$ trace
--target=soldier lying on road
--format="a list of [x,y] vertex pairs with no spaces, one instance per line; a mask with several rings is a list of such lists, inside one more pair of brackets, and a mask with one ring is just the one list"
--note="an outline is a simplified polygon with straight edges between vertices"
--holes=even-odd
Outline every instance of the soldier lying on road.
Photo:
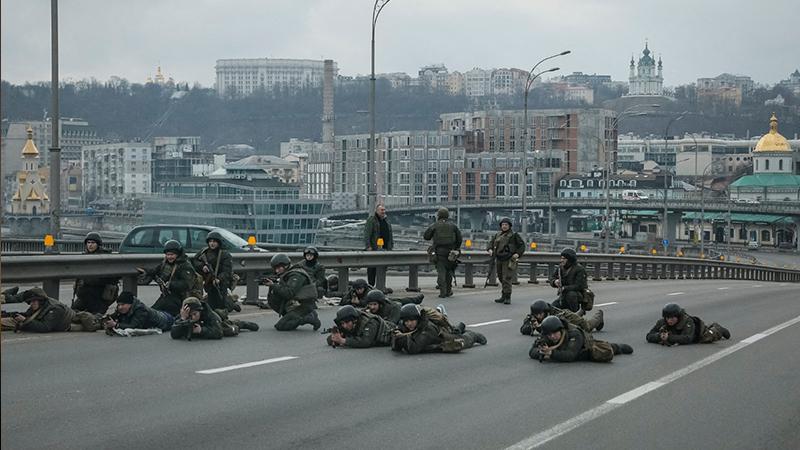
[[[409,304],[402,307],[400,313],[400,326],[394,333],[391,346],[393,351],[404,352],[410,354],[414,354],[426,352],[442,352],[453,353],[472,347],[476,344],[486,345],[487,340],[482,334],[468,330],[456,330],[449,323],[444,314],[434,309],[421,307],[417,305]],[[458,335],[457,331],[462,331]]]
[[596,310],[592,318],[587,319],[569,310],[557,308],[543,300],[537,300],[530,306],[530,313],[524,319],[520,331],[522,335],[533,335],[534,332],[540,332],[541,323],[546,317],[555,316],[563,319],[570,323],[579,327],[588,333],[594,330],[602,330],[604,326],[603,310]]
[[227,310],[218,310],[226,316],[221,316],[211,308],[209,304],[201,301],[195,297],[189,297],[183,301],[179,316],[175,321],[170,331],[172,339],[184,339],[189,340],[193,338],[210,339],[219,339],[238,335],[241,329],[256,331],[260,328],[256,323],[227,319]]
[[608,362],[612,360],[614,355],[621,354],[629,354],[633,353],[632,347],[626,344],[618,344],[594,339],[591,334],[566,321],[555,316],[549,316],[542,321],[541,328],[542,337],[534,343],[529,352],[529,356],[542,362],[548,360],[563,362],[585,361]]
[[716,323],[706,326],[702,320],[697,317],[688,315],[678,304],[670,303],[663,307],[662,316],[648,333],[645,339],[649,342],[669,346],[674,345],[700,343],[710,343],[724,338],[729,340],[730,334],[729,330]]
[[392,332],[396,329],[396,325],[389,323],[378,316],[366,311],[359,311],[351,305],[345,305],[338,310],[334,321],[336,325],[327,339],[327,344],[334,347],[341,346],[356,348],[364,348],[378,346],[388,346],[391,342]]
[[156,310],[147,306],[143,303],[130,292],[124,291],[118,296],[116,311],[107,317],[103,322],[104,328],[108,331],[115,329],[148,329],[155,328],[165,331],[169,331],[176,318],[165,312]]

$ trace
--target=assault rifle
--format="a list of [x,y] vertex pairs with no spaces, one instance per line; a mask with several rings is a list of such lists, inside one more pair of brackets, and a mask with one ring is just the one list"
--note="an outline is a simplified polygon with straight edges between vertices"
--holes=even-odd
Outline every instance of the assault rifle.
[[[19,313],[10,313],[6,311],[0,311],[0,316],[3,318],[14,318],[17,314],[21,314]],[[19,333],[22,322],[19,322],[15,320],[14,323],[14,333]]]
[[489,281],[493,270],[496,270],[496,257],[494,253],[494,251],[492,254],[489,262],[489,266],[487,272],[487,276],[484,285],[484,290],[489,285]]
[[171,295],[171,291],[166,282],[161,277],[161,276],[157,274],[153,276],[154,281],[156,282],[160,289],[163,295]]
[[[659,335],[663,333],[665,333],[669,334],[669,330],[668,330],[666,325],[662,325],[659,329]],[[669,346],[673,345],[666,341],[660,341],[661,346],[662,345]]]
[[[224,293],[223,290],[220,286],[220,281],[217,275],[212,269],[205,252],[200,255],[200,260],[203,264],[203,268],[208,268],[208,272],[201,269],[201,275],[204,280],[204,287],[208,292],[211,289],[216,289],[220,299],[224,302],[226,302],[227,296],[227,288]],[[217,256],[221,258],[221,255]]]
[[[341,332],[338,326],[334,324],[334,326],[321,330],[321,334],[325,335],[326,334],[341,334]],[[339,345],[328,338],[328,344],[334,348],[338,347]]]

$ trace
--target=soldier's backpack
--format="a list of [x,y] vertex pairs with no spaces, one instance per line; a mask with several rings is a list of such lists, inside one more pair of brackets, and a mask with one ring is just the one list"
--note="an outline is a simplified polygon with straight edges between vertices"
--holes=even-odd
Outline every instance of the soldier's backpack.
[[580,303],[581,307],[584,311],[591,311],[593,308],[595,296],[594,292],[587,288],[584,292]]
[[192,284],[189,290],[189,296],[195,297],[199,299],[204,298],[204,281],[203,276],[196,272],[193,272],[193,277]]
[[452,329],[452,326],[444,315],[436,309],[424,306],[421,307],[428,320],[439,328],[443,332],[449,333]]
[[610,343],[600,340],[591,339],[591,343],[589,345],[589,349],[592,361],[599,362],[608,362],[612,361],[614,354],[613,348]]

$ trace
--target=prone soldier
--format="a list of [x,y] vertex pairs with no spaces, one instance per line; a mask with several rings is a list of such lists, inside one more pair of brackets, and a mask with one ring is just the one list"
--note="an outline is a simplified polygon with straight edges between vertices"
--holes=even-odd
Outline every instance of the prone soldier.
[[530,306],[530,313],[524,319],[520,331],[522,335],[532,335],[536,332],[540,332],[541,323],[546,317],[555,316],[565,320],[570,323],[579,327],[587,332],[598,331],[602,330],[604,326],[603,310],[596,310],[592,318],[587,319],[567,309],[558,308],[542,300],[537,300]]
[[470,348],[477,344],[485,345],[488,341],[482,334],[469,330],[464,330],[459,334],[454,333],[452,328],[442,313],[432,309],[421,307],[417,305],[409,304],[401,307],[399,328],[393,332],[391,347],[393,351],[415,354],[426,352],[440,352],[453,353]]
[[365,348],[377,346],[387,346],[391,344],[392,332],[397,328],[394,324],[384,321],[381,317],[365,311],[359,311],[351,305],[344,305],[338,310],[334,321],[336,326],[332,328],[327,340],[328,345],[335,347],[341,346],[355,348]]
[[211,339],[220,339],[224,337],[230,337],[237,336],[242,328],[256,332],[259,328],[256,323],[227,319],[227,311],[219,310],[224,314],[224,318],[213,310],[208,303],[200,301],[197,297],[188,297],[182,303],[179,316],[174,322],[170,331],[172,339],[181,339],[192,340],[192,338]]
[[542,362],[548,360],[560,362],[590,361],[601,362],[610,362],[616,354],[633,354],[633,348],[626,344],[611,343],[594,339],[591,334],[574,325],[556,316],[549,316],[542,321],[541,326],[542,337],[535,342],[529,352],[530,358],[538,360]]
[[681,307],[673,302],[664,306],[662,310],[662,318],[658,320],[651,330],[646,335],[647,342],[659,344],[667,346],[700,343],[710,343],[722,339],[730,339],[730,331],[715,322],[707,326],[700,318],[690,315]]
[[[359,308],[367,307],[367,301],[366,297],[368,293],[376,289],[367,283],[367,281],[363,279],[357,279],[352,282],[347,291],[340,301],[340,306],[348,305],[349,304]],[[420,304],[424,298],[424,294],[418,293],[420,294],[411,295],[404,297],[398,296],[394,296],[389,299],[402,305],[411,303],[416,304]]]
[[156,310],[147,306],[130,292],[124,290],[117,299],[117,306],[115,312],[106,317],[102,324],[108,332],[114,329],[144,329],[157,328],[163,331],[169,331],[176,318],[163,311]]
[[70,331],[75,312],[71,308],[48,296],[43,289],[36,287],[19,294],[22,301],[29,304],[29,308],[23,313],[5,313],[1,320],[3,331],[21,331],[37,333],[62,332]]

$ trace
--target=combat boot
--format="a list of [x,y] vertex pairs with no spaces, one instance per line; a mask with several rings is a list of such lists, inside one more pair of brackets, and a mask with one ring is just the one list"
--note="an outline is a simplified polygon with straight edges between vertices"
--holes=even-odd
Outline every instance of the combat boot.
[[508,295],[506,295],[504,299],[503,304],[508,305],[512,304],[511,303],[511,298],[510,294]]
[[721,334],[726,340],[729,339],[730,339],[731,335],[729,330],[727,328],[720,326],[722,325],[717,325],[719,328]]
[[319,320],[317,312],[314,309],[312,312],[307,315],[304,319],[306,324],[310,324],[313,326],[313,330],[316,331],[321,327],[321,321]]
[[475,332],[473,332],[475,335],[475,342],[481,345],[485,345],[487,344],[487,340],[485,336],[483,334]]
[[241,329],[252,331],[254,331],[254,332],[259,330],[259,326],[257,323],[246,321],[239,320],[235,322],[239,327]]
[[633,349],[630,345],[626,344],[611,344],[615,355],[618,354],[631,354],[633,353]]
[[464,333],[466,329],[466,325],[462,322],[460,322],[454,327],[453,331],[457,334],[462,334]]
[[495,303],[505,303],[506,296],[505,294],[501,294],[501,297],[494,300]]
[[593,318],[586,320],[587,326],[590,329],[586,330],[592,332],[594,330],[599,331],[603,329],[604,325],[604,314],[602,310],[597,310]]

